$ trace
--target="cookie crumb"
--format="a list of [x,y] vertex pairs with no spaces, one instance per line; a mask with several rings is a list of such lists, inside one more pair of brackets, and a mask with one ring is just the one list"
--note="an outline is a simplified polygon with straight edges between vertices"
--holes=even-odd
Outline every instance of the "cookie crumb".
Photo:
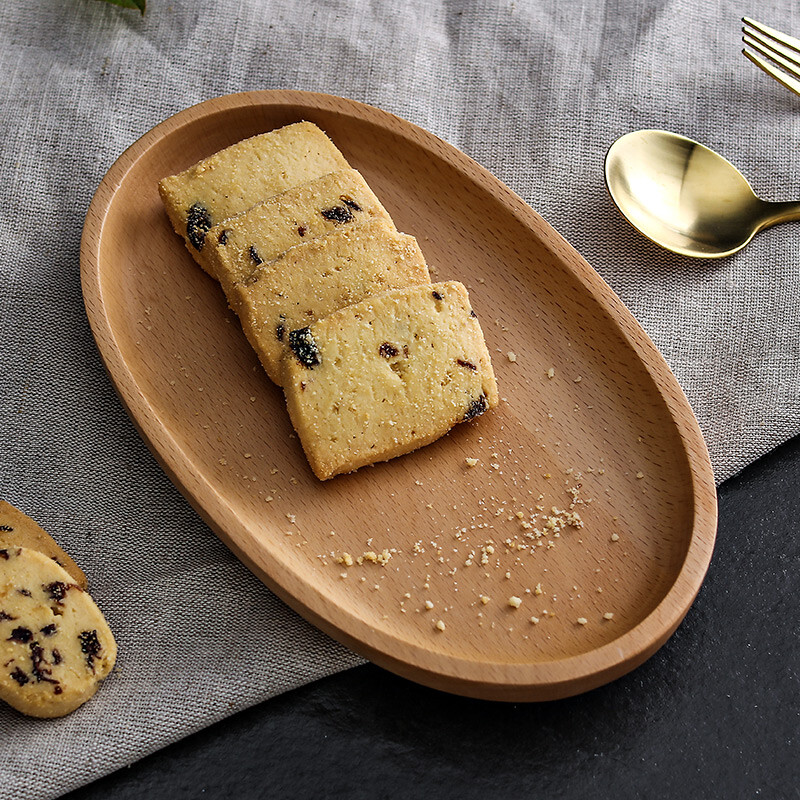
[[480,461],[476,458],[468,457],[465,460],[467,466],[471,468],[476,466],[479,462]]
[[611,612],[607,612],[603,614],[603,618],[606,620],[612,620],[615,614]]
[[424,606],[426,610],[431,610],[434,608],[434,604],[431,600],[427,600],[424,602]]
[[513,363],[516,362],[517,358],[516,354],[512,351],[509,351],[507,354],[508,361]]
[[580,625],[585,625],[589,622],[588,621],[585,617],[580,617],[575,621]]
[[435,627],[438,631],[442,632],[445,631],[446,627],[445,622],[441,619],[436,622]]
[[531,616],[530,618],[530,622],[535,625],[539,623],[539,618],[535,616]]
[[550,367],[547,371],[547,375],[548,379],[550,379],[554,378],[555,374],[555,369],[554,367]]
[[511,596],[508,601],[508,605],[514,608],[518,608],[522,605],[522,599],[516,596]]

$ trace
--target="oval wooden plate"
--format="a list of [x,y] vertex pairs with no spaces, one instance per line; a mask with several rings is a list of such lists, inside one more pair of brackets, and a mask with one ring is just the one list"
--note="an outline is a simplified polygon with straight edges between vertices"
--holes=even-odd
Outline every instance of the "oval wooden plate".
[[[80,254],[84,300],[100,353],[128,413],[172,481],[232,551],[279,596],[315,625],[378,664],[421,683],[465,695],[506,700],[545,700],[575,694],[616,678],[644,661],[674,632],[698,591],[710,561],[716,529],[716,495],[707,450],[686,398],[655,346],[612,291],[569,244],[516,195],[468,157],[429,133],[378,109],[333,96],[289,91],[241,93],[203,102],[164,121],[126,150],[101,182],[87,215]],[[467,285],[491,351],[503,400],[498,408],[416,453],[322,483],[311,474],[285,410],[282,392],[267,380],[216,284],[195,265],[160,206],[157,181],[236,141],[301,119],[320,124],[369,183],[402,231],[416,235],[438,280],[459,279]],[[337,557],[390,550],[389,563],[339,564]]]

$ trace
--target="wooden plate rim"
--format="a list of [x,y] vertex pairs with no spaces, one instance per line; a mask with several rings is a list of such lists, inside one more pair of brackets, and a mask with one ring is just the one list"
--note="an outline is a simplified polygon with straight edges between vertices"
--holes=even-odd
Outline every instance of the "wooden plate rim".
[[[627,673],[655,652],[676,629],[696,597],[710,563],[716,532],[716,495],[713,473],[705,442],[684,393],[655,345],[610,287],[571,246],[522,199],[471,158],[434,135],[390,113],[350,99],[312,92],[264,90],[238,93],[210,99],[179,112],[152,128],[122,153],[103,178],[87,211],[80,249],[81,279],[85,306],[96,344],[111,380],[129,416],[167,475],[219,538],[280,598],[323,631],[376,663],[418,682],[472,696],[516,701],[553,699],[585,691]],[[185,467],[191,462],[139,388],[118,344],[103,299],[103,271],[100,254],[104,224],[115,196],[136,163],[165,136],[201,119],[252,106],[297,107],[313,111],[334,112],[391,129],[442,159],[503,200],[504,204],[524,225],[535,232],[543,248],[550,251],[610,313],[620,332],[645,365],[666,405],[684,447],[692,480],[694,523],[683,565],[669,591],[647,617],[616,640],[593,650],[557,661],[509,664],[467,660],[427,649],[379,631],[345,609],[333,605],[311,584],[302,580],[278,558],[251,559],[239,543],[255,539],[209,482]]]

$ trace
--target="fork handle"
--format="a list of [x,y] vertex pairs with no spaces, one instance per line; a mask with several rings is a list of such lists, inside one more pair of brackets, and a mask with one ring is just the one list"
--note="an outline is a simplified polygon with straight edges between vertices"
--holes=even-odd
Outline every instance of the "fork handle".
[[764,216],[759,229],[763,229],[779,223],[800,220],[800,202],[768,202],[764,201]]

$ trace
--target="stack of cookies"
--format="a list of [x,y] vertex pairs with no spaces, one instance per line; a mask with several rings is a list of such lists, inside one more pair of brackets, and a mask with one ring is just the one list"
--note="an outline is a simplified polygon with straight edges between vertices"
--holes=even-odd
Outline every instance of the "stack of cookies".
[[314,473],[322,480],[423,447],[446,433],[454,424],[474,418],[498,403],[498,393],[488,351],[465,287],[457,282],[432,283],[425,259],[414,237],[397,231],[384,206],[322,130],[308,122],[299,122],[238,143],[163,181],[158,186],[170,220],[199,266],[218,280],[269,377],[283,387],[290,416]]
[[87,592],[87,577],[73,560],[36,522],[8,503],[0,499],[0,699],[27,715],[45,718],[65,716],[93,696],[115,664],[117,649],[116,642],[102,613]]

